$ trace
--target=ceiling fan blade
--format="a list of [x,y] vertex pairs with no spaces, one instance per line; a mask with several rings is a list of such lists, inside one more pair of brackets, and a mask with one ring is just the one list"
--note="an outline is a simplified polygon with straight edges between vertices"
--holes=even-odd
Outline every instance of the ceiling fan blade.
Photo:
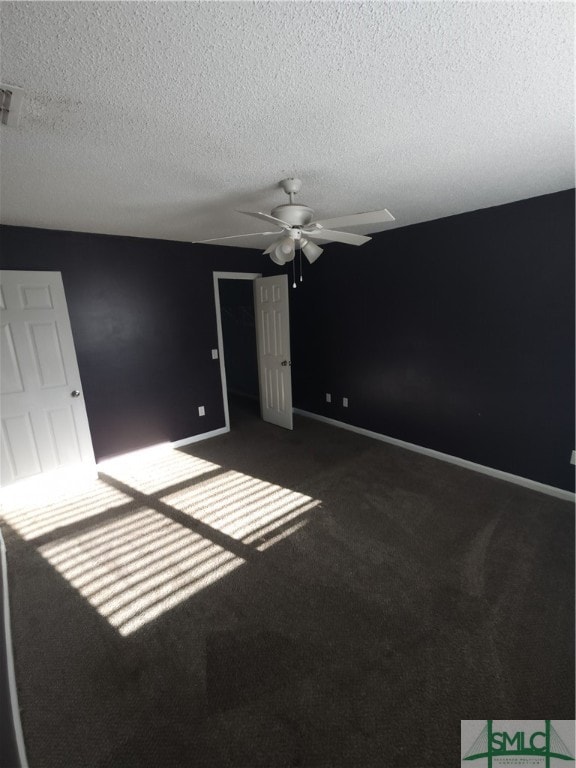
[[284,229],[292,227],[289,223],[288,223],[271,215],[259,212],[255,212],[237,211],[237,212],[270,222]]
[[372,237],[350,233],[331,230],[322,228],[320,231],[314,232],[305,231],[304,233],[306,238],[320,239],[328,241],[338,242],[356,246],[360,246],[369,241]]
[[382,210],[346,215],[329,219],[320,220],[307,226],[319,224],[323,227],[344,227],[360,225],[372,224],[390,222],[396,219],[386,208]]
[[281,234],[277,231],[272,232],[261,232],[244,234],[232,236],[228,236],[213,238],[205,240],[197,241],[191,241],[194,243],[200,243],[205,244],[216,243],[221,241],[237,239],[248,237],[261,236],[277,235]]

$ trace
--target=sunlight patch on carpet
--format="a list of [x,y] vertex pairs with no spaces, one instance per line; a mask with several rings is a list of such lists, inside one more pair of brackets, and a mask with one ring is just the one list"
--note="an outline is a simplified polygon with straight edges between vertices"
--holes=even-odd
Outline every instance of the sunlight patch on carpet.
[[207,473],[215,472],[220,469],[220,465],[195,457],[169,447],[159,446],[98,463],[98,469],[130,486],[135,490],[147,494],[159,492],[167,487],[196,479]]
[[82,489],[27,503],[24,497],[4,511],[4,519],[23,539],[32,543],[57,572],[84,597],[93,608],[124,636],[130,634],[231,573],[265,550],[302,529],[309,521],[309,513],[321,503],[304,494],[163,446],[100,464],[101,476]]
[[244,560],[151,509],[144,509],[126,518],[129,532],[117,531],[113,524],[99,526],[99,532],[106,540],[99,547],[81,536],[41,547],[40,552],[90,603],[96,610],[124,635],[129,634],[243,564]]
[[271,483],[234,471],[229,471],[220,476],[191,487],[164,496],[163,501],[178,510],[233,538],[248,544],[266,540],[280,524],[284,526],[294,519],[316,507],[320,503],[311,497]]
[[99,480],[94,480],[82,490],[71,493],[63,490],[56,494],[45,495],[41,500],[34,499],[33,503],[26,503],[26,498],[19,500],[19,505],[14,503],[3,505],[2,517],[24,540],[32,540],[69,525],[81,522],[115,508],[121,511],[122,506],[133,504],[133,498]]

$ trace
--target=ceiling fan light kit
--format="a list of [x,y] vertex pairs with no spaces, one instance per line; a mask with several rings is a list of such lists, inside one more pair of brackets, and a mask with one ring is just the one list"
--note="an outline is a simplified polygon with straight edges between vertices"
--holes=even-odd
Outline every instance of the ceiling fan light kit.
[[270,255],[271,260],[278,266],[284,266],[286,262],[282,255],[277,253],[277,249],[275,249]]
[[195,241],[201,243],[235,245],[235,242],[226,242],[248,237],[277,235],[278,239],[265,249],[263,253],[270,256],[271,260],[278,266],[283,266],[287,263],[295,260],[296,250],[300,249],[310,264],[316,261],[324,250],[310,239],[317,239],[343,243],[355,246],[359,246],[369,241],[371,237],[331,229],[331,227],[377,224],[395,221],[388,209],[347,215],[330,219],[313,221],[314,211],[308,206],[294,203],[294,196],[300,191],[302,184],[301,179],[289,178],[281,181],[280,186],[289,197],[289,203],[276,206],[270,213],[239,211],[239,212],[265,221],[277,227],[276,231],[254,233]]
[[290,261],[294,258],[295,248],[295,238],[288,236],[280,241],[277,247],[277,251],[280,250],[284,257],[286,261]]
[[302,250],[308,261],[311,265],[323,253],[323,249],[316,244],[309,241],[305,238],[302,238],[300,242]]

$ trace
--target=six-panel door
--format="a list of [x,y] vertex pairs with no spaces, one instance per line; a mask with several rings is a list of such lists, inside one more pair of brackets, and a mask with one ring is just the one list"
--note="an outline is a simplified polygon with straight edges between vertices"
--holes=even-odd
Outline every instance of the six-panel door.
[[57,272],[1,271],[0,276],[0,298],[1,332],[0,342],[1,450],[0,481],[3,486],[53,470],[76,465],[94,465],[94,456],[61,275]]
[[254,280],[254,288],[261,410],[262,419],[289,429],[293,429],[289,320],[288,280],[286,274]]

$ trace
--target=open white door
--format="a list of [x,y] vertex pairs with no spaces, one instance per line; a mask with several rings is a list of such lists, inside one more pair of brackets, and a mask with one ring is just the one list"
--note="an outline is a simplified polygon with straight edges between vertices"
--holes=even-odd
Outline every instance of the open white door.
[[1,467],[0,482],[2,486],[57,470],[68,468],[95,470],[95,461],[61,275],[57,272],[2,271],[0,275],[0,300],[1,330],[0,345]]
[[289,316],[288,281],[286,274],[272,277],[254,279],[254,295],[256,322],[256,334],[260,392],[261,414],[264,420],[288,429],[293,427]]

